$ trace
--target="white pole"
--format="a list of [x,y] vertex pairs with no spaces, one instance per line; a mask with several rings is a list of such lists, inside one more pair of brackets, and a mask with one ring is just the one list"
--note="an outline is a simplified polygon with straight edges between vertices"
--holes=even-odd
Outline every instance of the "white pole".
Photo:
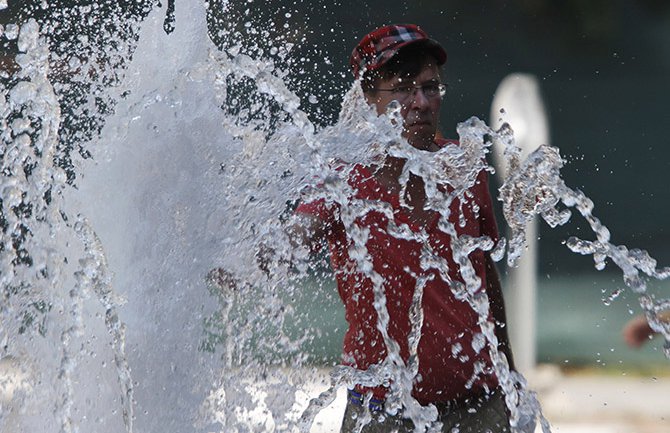
[[[517,268],[510,269],[506,290],[507,317],[509,324],[510,338],[517,369],[522,373],[530,372],[536,365],[536,315],[537,303],[536,298],[537,276],[537,223],[535,219],[528,224],[526,235],[528,247],[519,261]],[[513,131],[517,145],[521,148],[522,159],[541,144],[549,144],[549,132],[547,114],[540,94],[538,81],[533,75],[516,73],[506,77],[497,88],[491,109],[490,125],[496,130],[504,122],[508,122]],[[503,155],[503,149],[493,149],[496,170],[502,182],[507,168]]]

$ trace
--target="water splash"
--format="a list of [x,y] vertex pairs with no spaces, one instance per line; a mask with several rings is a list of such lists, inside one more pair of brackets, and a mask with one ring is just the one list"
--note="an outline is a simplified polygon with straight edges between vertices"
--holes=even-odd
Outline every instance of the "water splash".
[[[2,356],[24,360],[27,350],[25,337],[34,333],[45,336],[55,331],[49,328],[47,317],[52,309],[70,312],[66,316],[66,325],[60,336],[62,342],[59,369],[60,407],[56,406],[58,421],[64,431],[69,431],[71,413],[72,385],[71,372],[77,365],[77,356],[70,346],[71,337],[79,332],[79,293],[74,293],[71,307],[58,302],[60,298],[51,287],[61,287],[64,281],[61,264],[63,257],[58,239],[64,220],[57,210],[65,183],[64,173],[52,164],[56,150],[57,134],[60,118],[60,108],[48,77],[47,50],[40,38],[36,21],[28,21],[16,32],[4,32],[7,39],[17,38],[18,54],[15,59],[20,68],[13,83],[3,89],[1,97],[3,134],[2,174],[0,188],[2,192],[2,205],[1,214],[3,237],[0,253],[0,281],[4,294],[0,317],[5,341]],[[34,381],[35,375],[28,371],[23,371]],[[38,382],[33,382],[30,387],[35,387]]]
[[[670,276],[670,267],[657,268],[657,262],[645,251],[611,243],[611,234],[605,225],[593,214],[594,204],[583,192],[569,188],[560,177],[560,172],[563,162],[557,148],[542,145],[521,164],[518,160],[519,149],[514,144],[509,126],[503,126],[500,141],[505,144],[505,153],[508,158],[511,176],[502,184],[500,197],[507,222],[512,229],[512,239],[509,244],[508,263],[513,266],[525,246],[524,227],[536,215],[540,215],[552,228],[567,223],[571,216],[570,209],[560,209],[559,204],[575,209],[588,223],[595,236],[596,240],[586,240],[573,236],[567,240],[566,245],[571,251],[583,255],[592,255],[595,268],[600,271],[605,270],[609,258],[623,273],[624,284],[636,295],[652,329],[665,337],[665,353],[670,357],[670,324],[659,319],[657,314],[668,309],[669,304],[667,299],[656,300],[647,293],[647,281],[640,273],[657,280],[663,280]],[[615,292],[613,299],[621,292]]]
[[126,351],[126,326],[119,318],[118,310],[122,302],[115,293],[111,284],[111,278],[106,258],[100,240],[86,219],[79,217],[74,226],[75,231],[84,247],[84,256],[79,261],[82,269],[75,273],[78,288],[82,290],[93,290],[105,312],[104,322],[111,337],[111,343],[120,391],[120,403],[122,412],[123,422],[128,433],[133,433],[133,385],[131,373],[128,363]]
[[[119,61],[100,69],[92,56],[66,60],[83,82],[118,111],[109,119],[93,97],[74,110],[89,111],[106,124],[100,139],[77,141],[98,163],[75,159],[70,169],[79,182],[79,192],[67,187],[68,175],[55,161],[66,159],[57,136],[64,137],[59,98],[48,77],[49,52],[35,22],[6,28],[4,38],[18,38],[20,72],[2,91],[3,140],[6,145],[1,182],[3,227],[0,276],[6,295],[0,308],[2,359],[20,359],[31,387],[40,391],[39,382],[55,384],[57,390],[41,398],[28,390],[15,401],[53,412],[58,431],[113,431],[99,407],[85,401],[88,395],[78,384],[90,384],[100,372],[93,357],[105,358],[104,350],[85,341],[91,336],[102,339],[114,366],[112,390],[103,387],[104,402],[122,413],[117,426],[126,431],[189,431],[197,418],[200,430],[308,432],[320,410],[332,402],[338,387],[389,385],[386,411],[411,418],[417,432],[438,430],[436,408],[419,404],[410,393],[420,365],[417,353],[423,323],[422,298],[426,278],[418,274],[410,310],[409,357],[400,356],[399,343],[388,334],[390,320],[381,276],[374,271],[366,245],[369,234],[357,221],[369,212],[392,213],[386,204],[353,199],[348,179],[354,164],[375,165],[387,154],[408,160],[398,180],[405,185],[411,174],[424,178],[429,208],[440,213],[439,229],[451,236],[451,245],[463,282],[450,281],[447,263],[426,245],[421,254],[422,269],[435,269],[479,316],[475,351],[488,350],[509,407],[514,432],[532,431],[538,418],[544,432],[551,431],[534,394],[498,350],[487,297],[469,259],[474,250],[490,251],[495,260],[502,259],[507,246],[507,263],[513,265],[523,252],[526,223],[538,214],[552,227],[566,223],[572,214],[558,205],[575,208],[590,223],[597,240],[570,239],[566,244],[576,253],[593,255],[597,270],[603,269],[609,259],[623,269],[625,283],[636,293],[653,329],[664,334],[669,357],[669,326],[658,321],[658,313],[670,309],[669,300],[656,300],[647,293],[645,276],[660,279],[669,276],[646,252],[612,244],[606,227],[593,215],[593,205],[583,193],[568,188],[559,176],[562,163],[558,150],[544,145],[522,162],[509,127],[494,131],[474,117],[459,126],[460,146],[450,145],[431,155],[413,149],[400,137],[398,106],[379,117],[366,103],[357,84],[346,94],[338,123],[324,128],[315,127],[288,83],[289,72],[281,66],[291,53],[292,42],[260,37],[252,24],[245,28],[260,41],[252,46],[238,31],[225,36],[221,50],[206,39],[204,7],[190,8],[170,2],[176,16],[193,25],[173,26],[158,13],[148,19],[137,49],[121,37]],[[314,330],[291,331],[291,321],[300,328],[303,318],[293,305],[302,292],[301,278],[311,270],[306,246],[294,245],[285,229],[293,222],[292,208],[297,200],[323,199],[339,205],[358,269],[372,280],[378,323],[388,357],[364,371],[345,366],[334,367],[328,389],[301,408],[295,393],[311,379],[309,354],[302,350]],[[481,170],[491,170],[484,161],[490,146],[504,146],[510,170],[499,195],[512,233],[509,243],[459,235],[450,218],[452,202],[465,201]],[[391,223],[387,229],[394,237],[426,244],[427,233]],[[49,417],[22,422],[36,431],[53,431]],[[93,421],[81,419],[80,413],[93,413]],[[228,273],[207,273],[216,266]],[[259,266],[259,252],[269,259]],[[117,79],[128,66],[125,82]],[[39,337],[46,347],[30,342]],[[128,299],[123,303],[114,287]],[[88,300],[94,293],[96,308]]]
[[[25,416],[20,425],[6,424],[7,428],[46,431],[56,425],[61,432],[79,432],[80,403],[85,397],[78,385],[86,375],[80,372],[91,364],[84,352],[91,349],[88,331],[86,306],[92,289],[99,297],[107,311],[109,331],[113,337],[126,431],[132,431],[132,385],[123,347],[122,325],[116,315],[111,288],[101,289],[98,282],[105,275],[99,271],[101,250],[90,245],[91,229],[83,230],[81,223],[72,224],[64,199],[68,178],[65,170],[56,164],[62,153],[59,143],[62,121],[59,99],[50,81],[51,53],[36,21],[30,19],[16,32],[5,33],[6,38],[16,38],[19,52],[14,59],[18,70],[2,90],[2,115],[4,151],[2,157],[2,204],[3,242],[0,254],[0,277],[4,293],[0,321],[7,343],[3,345],[2,359],[19,359],[23,374],[27,379],[26,392],[15,398],[17,402],[1,413],[6,418],[21,405],[26,413],[53,413],[54,418]],[[50,384],[47,392],[39,384]],[[77,235],[83,236],[81,244],[77,242]]]

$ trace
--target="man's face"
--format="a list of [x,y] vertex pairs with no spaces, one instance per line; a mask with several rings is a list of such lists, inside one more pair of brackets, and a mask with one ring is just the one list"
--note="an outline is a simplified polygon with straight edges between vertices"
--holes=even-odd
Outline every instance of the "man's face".
[[[388,105],[396,99],[401,105],[401,115],[404,120],[403,135],[413,147],[423,150],[436,150],[434,139],[437,129],[441,99],[439,95],[427,96],[421,88],[423,86],[440,84],[439,68],[435,65],[428,65],[415,77],[410,79],[397,76],[391,78],[378,80],[373,88],[381,90],[372,90],[366,93],[366,97],[369,103],[375,105],[378,115],[386,112]],[[408,88],[412,89],[407,93]]]

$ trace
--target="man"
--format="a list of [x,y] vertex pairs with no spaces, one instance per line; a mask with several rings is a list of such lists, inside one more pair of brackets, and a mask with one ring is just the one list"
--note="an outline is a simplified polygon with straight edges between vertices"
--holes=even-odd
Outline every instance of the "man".
[[[422,404],[435,404],[444,431],[477,432],[509,432],[508,416],[487,349],[473,350],[473,340],[480,331],[476,314],[468,304],[455,298],[448,283],[434,270],[423,270],[419,262],[422,246],[419,242],[395,238],[384,229],[390,223],[382,213],[371,212],[358,223],[371,230],[366,245],[375,272],[383,277],[386,302],[390,318],[388,333],[399,344],[401,357],[407,362],[410,324],[409,309],[418,275],[431,275],[425,286],[423,300],[424,320],[418,349],[419,369],[412,394]],[[404,137],[413,148],[434,153],[447,144],[447,140],[437,138],[439,113],[446,85],[442,84],[440,68],[447,59],[445,50],[416,25],[391,25],[377,29],[365,36],[353,51],[350,61],[354,74],[359,78],[366,100],[382,115],[393,101],[400,103]],[[372,281],[364,273],[360,272],[350,254],[351,243],[337,210],[321,201],[299,204],[296,211],[304,223],[297,233],[310,243],[323,239],[328,241],[332,263],[349,325],[344,341],[344,362],[362,371],[386,359],[387,351],[377,324]],[[404,159],[388,156],[380,166],[354,168],[349,181],[359,199],[384,201],[392,205],[395,224],[405,224],[415,232],[425,229],[432,249],[449,263],[449,276],[452,281],[463,281],[453,257],[448,236],[437,228],[438,213],[427,207],[423,178],[411,173],[407,185],[401,185],[398,179],[405,163]],[[363,402],[368,402],[373,419],[363,428],[363,432],[413,432],[413,424],[401,414],[390,416],[384,413],[384,399],[388,390],[382,387],[372,389],[359,387],[350,390],[341,432],[346,433],[357,431],[357,421],[367,414]],[[479,175],[469,203],[454,203],[450,218],[461,235],[498,237],[486,175],[483,170]],[[498,277],[489,253],[477,250],[469,256],[488,296],[501,350],[513,367],[505,325],[504,305]],[[459,224],[459,211],[464,213],[464,224]]]

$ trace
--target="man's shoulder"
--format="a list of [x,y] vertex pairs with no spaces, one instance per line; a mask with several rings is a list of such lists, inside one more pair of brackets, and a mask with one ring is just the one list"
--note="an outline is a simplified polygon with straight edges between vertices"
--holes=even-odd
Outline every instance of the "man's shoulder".
[[454,144],[458,146],[459,142],[457,139],[453,139],[445,138],[441,136],[437,136],[434,141],[436,145],[437,145],[441,148],[445,147],[450,144]]

